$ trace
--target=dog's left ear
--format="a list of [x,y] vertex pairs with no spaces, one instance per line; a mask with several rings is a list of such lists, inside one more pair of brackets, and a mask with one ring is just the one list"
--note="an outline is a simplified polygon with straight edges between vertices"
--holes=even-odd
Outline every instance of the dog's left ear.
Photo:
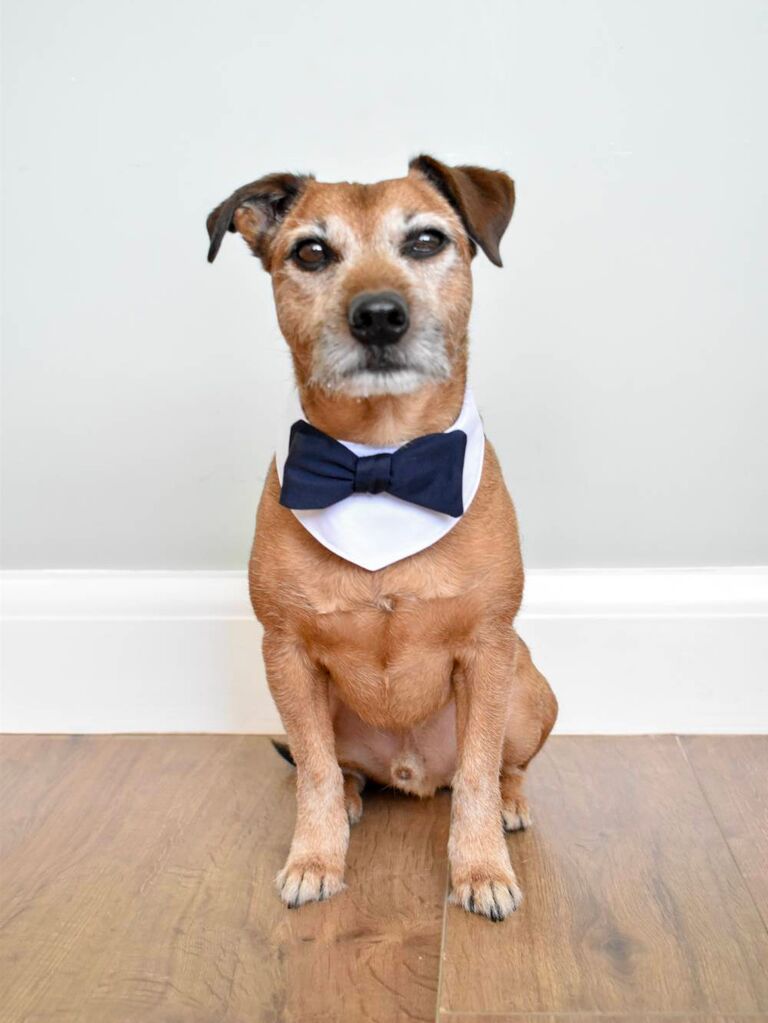
[[268,244],[280,223],[303,190],[310,178],[287,173],[273,173],[238,189],[210,213],[206,221],[210,242],[207,260],[212,263],[216,257],[226,232],[240,232],[254,252],[264,263]]
[[409,162],[409,170],[418,172],[425,176],[449,202],[458,213],[471,240],[479,245],[494,265],[502,266],[499,245],[511,218],[515,201],[514,182],[505,172],[473,166],[460,166],[450,167],[428,155],[420,155]]

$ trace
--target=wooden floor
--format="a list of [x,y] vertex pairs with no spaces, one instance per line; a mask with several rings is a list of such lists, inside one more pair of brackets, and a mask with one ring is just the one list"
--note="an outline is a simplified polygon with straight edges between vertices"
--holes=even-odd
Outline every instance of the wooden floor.
[[294,810],[293,773],[262,738],[228,736],[16,737],[3,739],[0,865],[0,1020],[21,1023],[345,1023],[441,1020],[445,1023],[569,1023],[649,1021],[671,1023],[768,1016],[768,737],[554,738],[530,770],[529,789],[536,821],[532,831],[508,839],[526,899],[519,913],[501,925],[446,907],[449,796],[422,803],[389,794],[371,795],[351,840],[346,893],[327,903],[287,912],[271,888],[288,847]]

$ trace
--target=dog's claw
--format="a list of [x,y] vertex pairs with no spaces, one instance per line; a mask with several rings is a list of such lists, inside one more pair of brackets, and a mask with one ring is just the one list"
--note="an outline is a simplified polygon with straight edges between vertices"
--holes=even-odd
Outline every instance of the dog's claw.
[[504,918],[503,913],[496,896],[494,885],[492,882],[491,887],[493,898],[493,905],[491,909],[490,916],[491,920],[495,922],[501,921]]
[[517,886],[513,887],[508,886],[507,891],[510,897],[512,904],[512,911],[515,912],[519,907],[522,901],[522,891]]

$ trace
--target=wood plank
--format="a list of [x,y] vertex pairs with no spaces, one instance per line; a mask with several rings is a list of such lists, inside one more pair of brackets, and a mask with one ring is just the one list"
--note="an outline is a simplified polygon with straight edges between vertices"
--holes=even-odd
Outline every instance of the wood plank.
[[758,1014],[768,1012],[768,939],[764,926],[675,737],[555,737],[531,768],[530,791],[536,825],[532,831],[510,837],[512,857],[527,897],[522,909],[506,923],[497,925],[451,908],[448,913],[440,1004],[447,1013],[516,1014],[546,1013],[655,1014]]
[[[348,891],[334,901],[288,913],[272,890],[272,878],[282,864],[290,838],[294,809],[292,769],[278,758],[265,739],[230,736],[123,736],[81,738],[77,761],[51,797],[41,791],[51,784],[51,766],[40,770],[38,790],[26,780],[23,800],[8,786],[0,820],[12,822],[13,840],[2,863],[3,893],[0,903],[0,1019],[9,1023],[127,1023],[136,1019],[146,1023],[232,1023],[434,1019],[446,875],[447,797],[424,803],[384,794],[367,799],[362,823],[354,830],[349,856]],[[41,765],[57,757],[50,746],[66,739],[34,737]],[[26,799],[33,808],[34,824],[24,821]]]
[[[194,737],[168,736],[157,742],[139,737],[83,737],[77,741],[82,751],[77,768],[54,788],[55,798],[46,800],[41,791],[31,802],[38,819],[0,864],[3,879],[0,913],[0,984],[9,989],[0,993],[0,1019],[25,1019],[33,1010],[65,1014],[69,996],[76,1011],[100,962],[117,940],[129,914],[136,908],[141,883],[163,850],[186,825],[226,740],[211,736],[202,746]],[[12,794],[0,809],[2,823],[24,815],[24,807]],[[42,764],[50,756],[49,746],[62,741],[60,737],[36,737]],[[40,776],[41,788],[47,776],[44,771]]]
[[680,740],[726,841],[767,927],[768,923],[768,736],[688,736]]
[[[348,890],[339,898],[287,914],[273,899],[266,907],[252,904],[251,923],[268,917],[275,965],[282,964],[274,989],[283,993],[275,1020],[287,1023],[358,1023],[409,1020],[432,1022],[435,1017],[444,906],[447,889],[447,838],[450,802],[446,793],[426,802],[382,792],[365,800],[364,820],[352,832],[347,875]],[[280,866],[286,844],[282,840],[274,859]]]
[[31,834],[48,813],[52,802],[56,800],[60,789],[72,771],[76,769],[83,754],[83,748],[78,736],[50,736],[42,748],[38,736],[18,735],[1,735],[0,740],[0,807],[7,806],[0,835],[0,857],[9,855],[15,845]]

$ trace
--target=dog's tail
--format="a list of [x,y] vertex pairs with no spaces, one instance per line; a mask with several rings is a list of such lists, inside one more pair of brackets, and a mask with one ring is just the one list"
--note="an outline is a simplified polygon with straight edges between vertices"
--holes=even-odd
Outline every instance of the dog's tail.
[[295,761],[292,756],[288,745],[284,743],[276,741],[273,738],[271,741],[273,746],[279,755],[286,761],[293,766],[296,766]]

